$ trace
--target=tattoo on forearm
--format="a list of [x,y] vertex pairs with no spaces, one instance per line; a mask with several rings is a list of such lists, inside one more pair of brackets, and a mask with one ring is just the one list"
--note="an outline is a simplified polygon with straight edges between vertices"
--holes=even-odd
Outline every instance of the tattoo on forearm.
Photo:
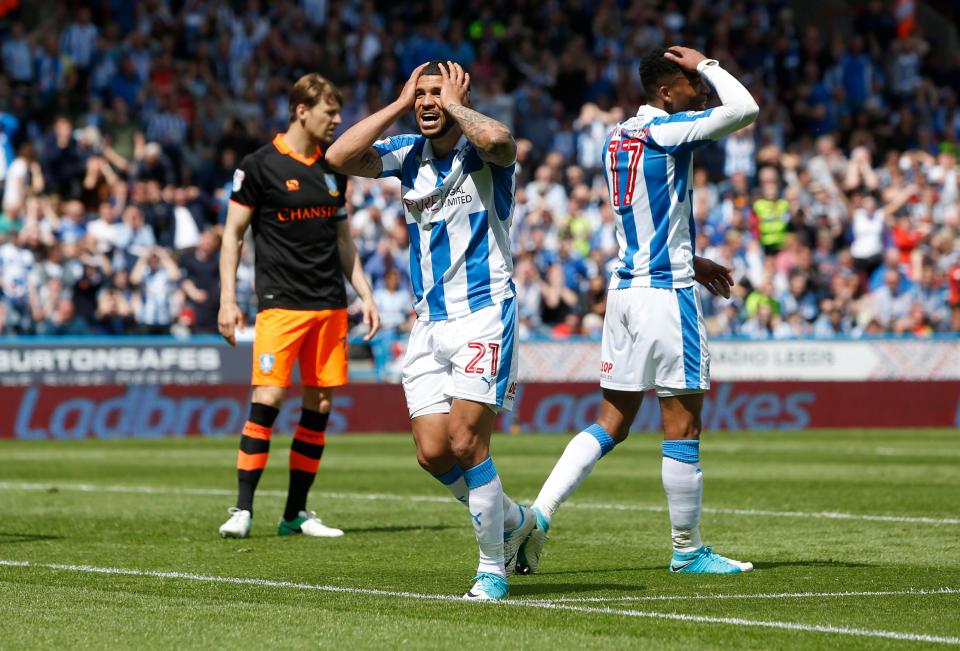
[[382,162],[379,156],[375,152],[367,150],[369,151],[364,152],[358,162],[358,173],[363,175],[372,176],[378,176],[382,170]]
[[506,127],[503,124],[476,111],[462,105],[455,104],[450,106],[446,107],[447,112],[455,119],[468,139],[475,144],[484,140],[484,136],[488,135],[488,129],[502,129]]

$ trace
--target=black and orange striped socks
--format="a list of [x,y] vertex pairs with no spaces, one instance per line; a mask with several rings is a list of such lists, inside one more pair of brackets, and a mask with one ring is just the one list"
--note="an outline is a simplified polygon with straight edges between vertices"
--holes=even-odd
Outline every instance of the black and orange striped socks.
[[289,522],[297,517],[300,511],[305,511],[308,492],[313,483],[323,453],[325,442],[325,434],[329,413],[323,413],[302,409],[300,421],[294,435],[289,458],[290,476],[287,500],[283,518]]
[[238,482],[238,497],[236,508],[253,512],[252,505],[255,491],[268,459],[272,428],[279,412],[277,408],[261,403],[251,403],[249,419],[243,428],[237,462]]

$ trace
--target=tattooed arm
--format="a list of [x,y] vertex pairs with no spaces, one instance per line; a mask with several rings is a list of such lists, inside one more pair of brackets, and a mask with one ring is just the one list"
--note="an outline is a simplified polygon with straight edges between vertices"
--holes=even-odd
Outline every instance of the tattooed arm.
[[384,168],[380,155],[372,146],[389,126],[414,106],[417,79],[426,63],[413,71],[397,100],[351,127],[325,152],[325,160],[335,170],[344,174],[372,178],[378,177]]
[[439,65],[442,79],[441,102],[447,114],[457,122],[467,139],[475,146],[483,160],[503,167],[513,164],[516,159],[516,143],[509,129],[502,123],[486,116],[464,105],[469,92],[469,76],[458,63],[447,62],[447,66]]
[[509,129],[502,123],[465,106],[459,104],[445,105],[446,112],[455,119],[469,141],[475,146],[483,160],[504,167],[513,163],[516,159],[516,143]]

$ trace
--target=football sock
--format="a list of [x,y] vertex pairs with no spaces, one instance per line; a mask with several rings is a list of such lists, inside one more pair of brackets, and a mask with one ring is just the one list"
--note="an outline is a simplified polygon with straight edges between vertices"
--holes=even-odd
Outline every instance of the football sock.
[[325,431],[330,413],[322,413],[302,408],[300,421],[295,431],[290,451],[289,462],[289,489],[283,519],[289,521],[295,519],[300,511],[305,511],[308,492],[313,483],[325,447]]
[[592,424],[573,438],[568,444],[542,488],[533,506],[549,521],[562,503],[567,500],[577,487],[590,473],[598,460],[614,448],[616,443],[606,430],[596,424]]
[[662,480],[667,499],[672,532],[673,547],[676,552],[692,552],[702,547],[699,526],[701,510],[703,483],[702,474],[699,464],[699,440],[665,440],[662,444]]
[[[468,507],[468,492],[462,468],[456,463],[450,470],[440,475],[432,475],[446,487],[457,500]],[[504,526],[507,531],[519,526],[522,520],[521,508],[504,492],[503,506],[504,518]]]
[[238,496],[236,508],[253,513],[252,504],[256,488],[268,459],[272,427],[278,414],[278,409],[262,403],[251,403],[249,418],[244,427],[241,436],[237,462],[238,486]]
[[516,503],[504,492],[503,499],[504,526],[505,530],[513,530],[520,525],[523,518],[520,506]]
[[468,498],[467,500],[468,493],[467,486],[464,477],[464,472],[458,464],[454,464],[452,468],[446,472],[440,475],[432,475],[449,490],[456,500],[467,506]]
[[468,497],[468,508],[478,541],[480,556],[477,573],[487,572],[505,577],[503,536],[504,532],[503,511],[503,491],[501,482],[492,459],[488,457],[478,465],[465,471],[464,475],[469,492]]

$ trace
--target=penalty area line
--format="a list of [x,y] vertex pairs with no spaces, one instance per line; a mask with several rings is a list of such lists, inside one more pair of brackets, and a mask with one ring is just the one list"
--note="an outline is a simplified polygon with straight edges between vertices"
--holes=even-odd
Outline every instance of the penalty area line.
[[[531,608],[593,614],[601,614],[696,623],[777,629],[800,632],[829,634],[956,645],[960,645],[960,637],[940,636],[916,633],[789,622],[660,612],[602,607],[579,606],[570,604],[520,600],[505,601],[488,605]],[[325,585],[319,585],[253,578],[231,577],[172,571],[158,571],[96,566],[30,562],[26,561],[0,560],[0,567],[41,569],[107,575],[181,580],[210,583],[246,585],[274,588],[303,590],[427,601],[469,603],[456,596]]]

